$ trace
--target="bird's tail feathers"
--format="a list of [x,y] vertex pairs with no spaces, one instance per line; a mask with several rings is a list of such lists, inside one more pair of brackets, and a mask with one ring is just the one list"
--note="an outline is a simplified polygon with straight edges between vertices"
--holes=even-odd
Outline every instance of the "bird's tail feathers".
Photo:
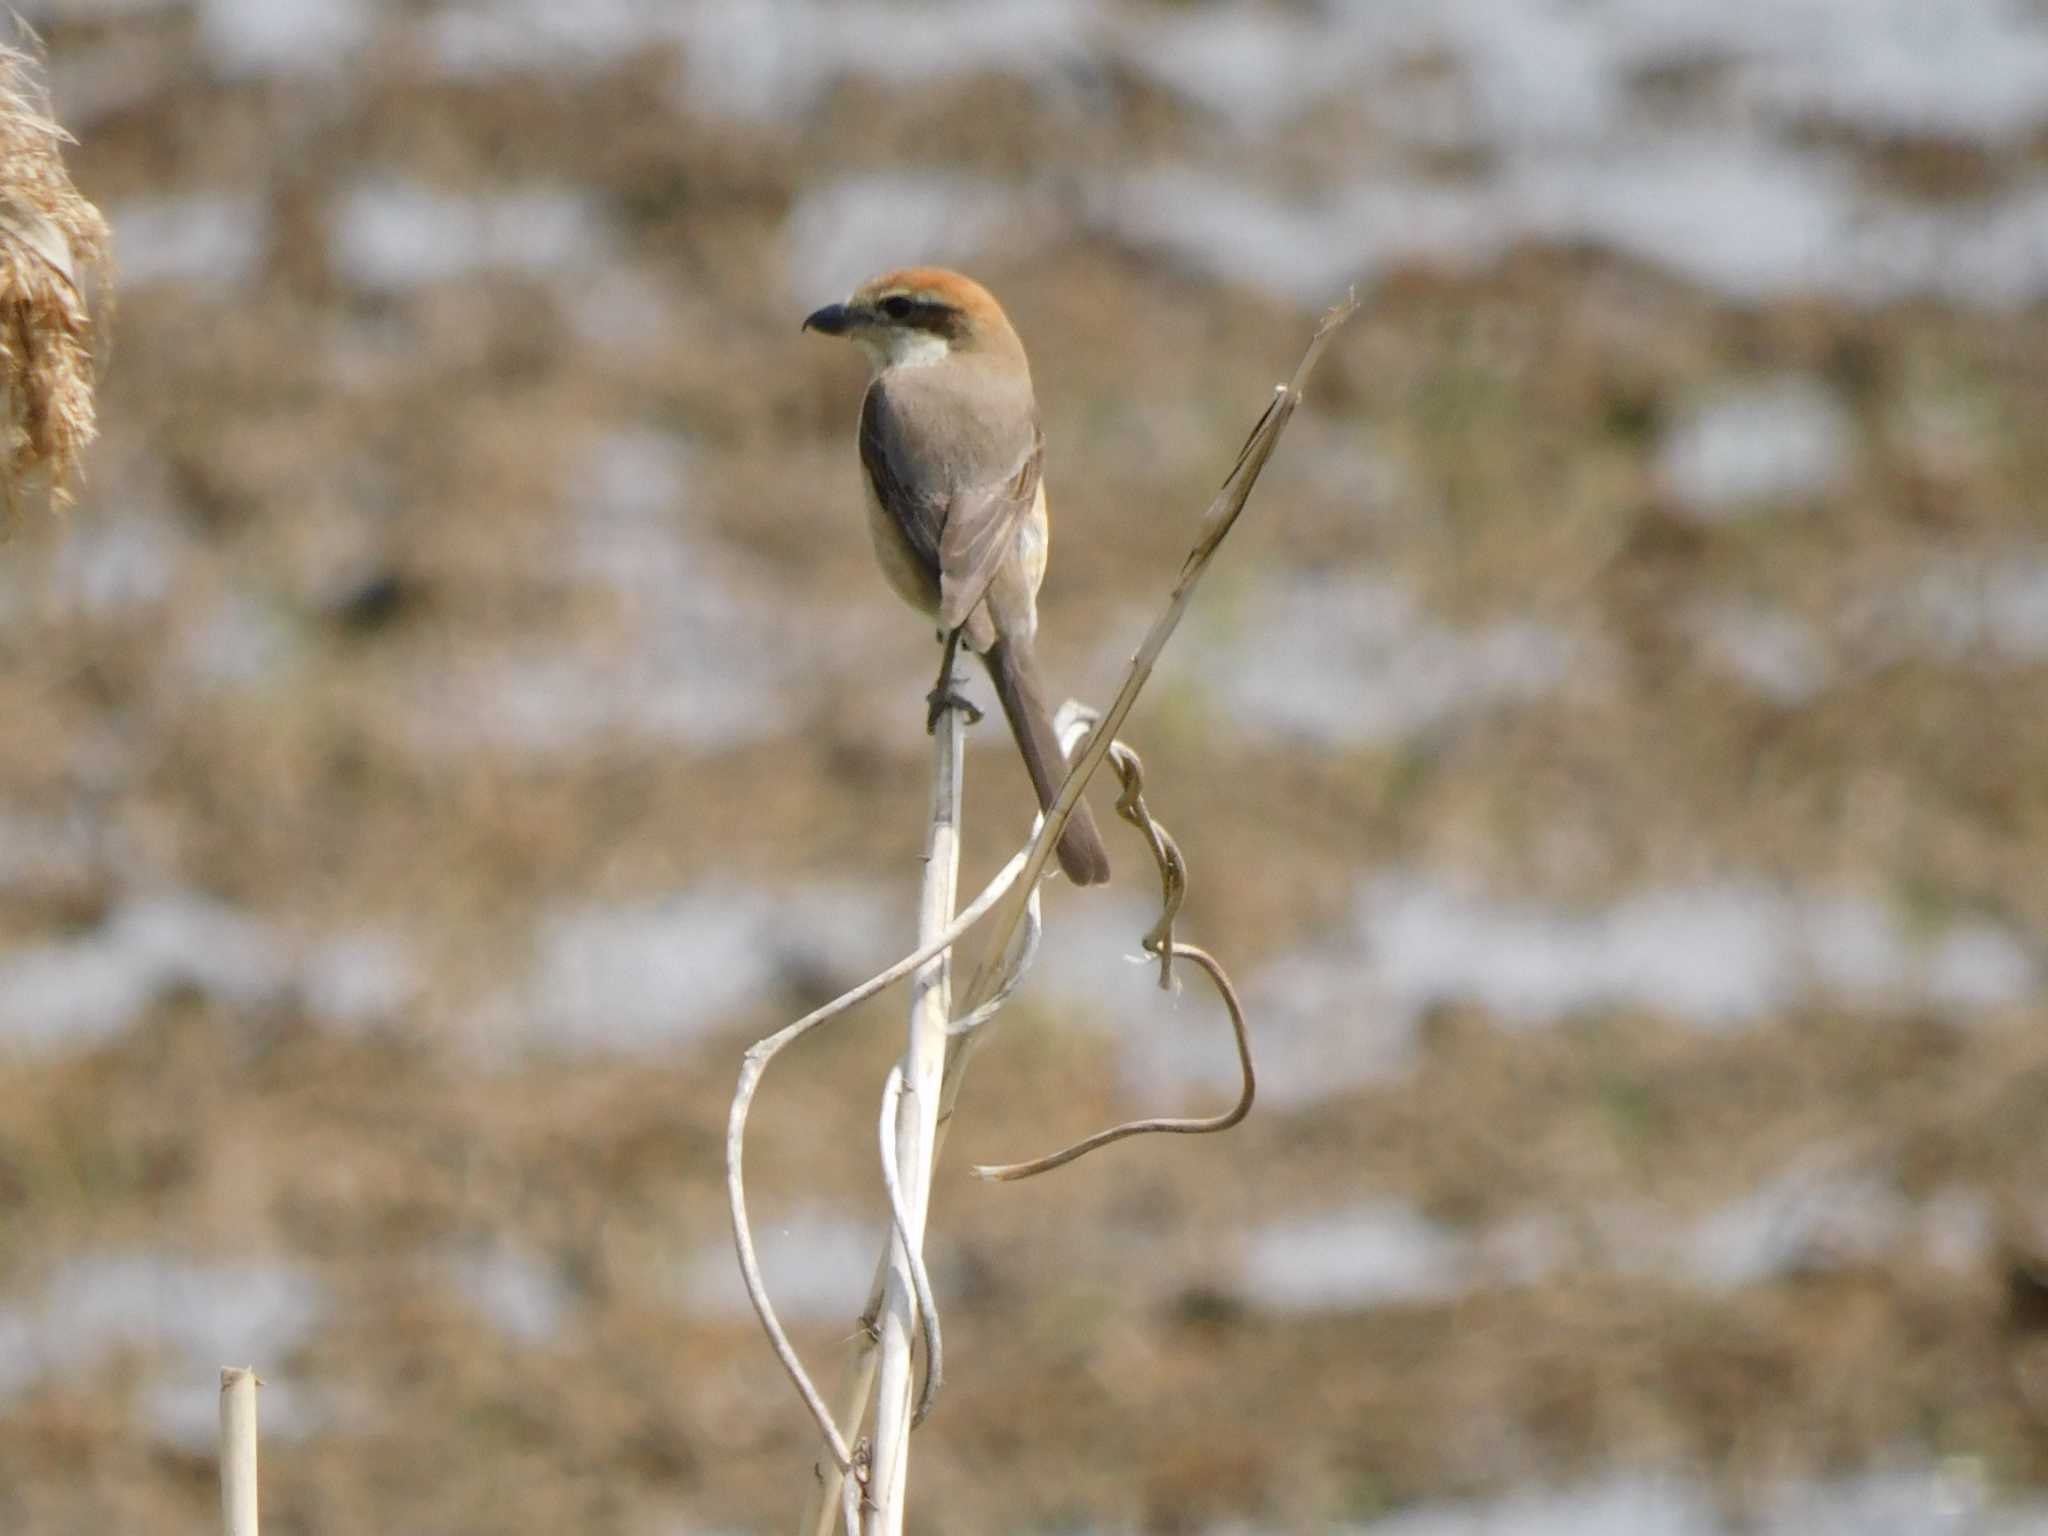
[[[1042,809],[1050,808],[1066,775],[1066,760],[1055,731],[1030,642],[1010,638],[991,645],[984,658]],[[1110,875],[1109,857],[1087,803],[1077,802],[1056,846],[1057,859],[1069,879],[1078,887],[1106,882]]]

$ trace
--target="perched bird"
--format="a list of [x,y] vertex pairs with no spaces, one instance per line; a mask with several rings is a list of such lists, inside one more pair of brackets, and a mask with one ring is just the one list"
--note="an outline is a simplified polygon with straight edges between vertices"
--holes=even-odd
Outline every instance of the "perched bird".
[[[1036,595],[1045,571],[1049,533],[1042,473],[1043,445],[1025,348],[996,300],[980,284],[949,270],[921,267],[889,271],[862,284],[845,303],[824,306],[806,318],[803,328],[852,340],[866,354],[872,369],[859,420],[858,445],[870,534],[882,572],[902,598],[936,620],[946,646],[931,716],[949,705],[951,664],[961,641],[984,659],[1042,808],[1051,806],[1066,770],[1035,655]],[[1063,872],[1079,886],[1108,880],[1108,856],[1086,803],[1078,803],[1055,849]]]

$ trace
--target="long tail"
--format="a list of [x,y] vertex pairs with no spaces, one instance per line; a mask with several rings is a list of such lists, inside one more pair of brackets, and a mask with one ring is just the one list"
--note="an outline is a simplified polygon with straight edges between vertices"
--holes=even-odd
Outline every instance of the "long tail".
[[[997,642],[983,656],[1042,808],[1050,808],[1064,779],[1066,762],[1053,727],[1042,680],[1029,642],[1010,639]],[[1058,860],[1069,880],[1079,887],[1108,881],[1110,874],[1108,855],[1086,801],[1076,804],[1055,849]]]

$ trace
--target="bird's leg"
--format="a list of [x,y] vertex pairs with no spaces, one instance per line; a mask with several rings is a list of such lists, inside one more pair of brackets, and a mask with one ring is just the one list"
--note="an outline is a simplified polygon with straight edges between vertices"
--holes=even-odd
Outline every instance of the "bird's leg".
[[979,723],[983,713],[969,700],[953,688],[953,669],[963,633],[963,627],[954,629],[947,635],[936,685],[927,696],[928,707],[927,734],[934,733],[941,714],[948,709],[960,709],[969,724]]

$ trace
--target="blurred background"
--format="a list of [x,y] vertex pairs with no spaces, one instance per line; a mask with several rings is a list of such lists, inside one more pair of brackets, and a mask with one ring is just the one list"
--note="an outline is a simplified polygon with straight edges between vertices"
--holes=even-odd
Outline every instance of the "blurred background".
[[[211,1530],[216,1366],[261,1367],[267,1530],[702,1535],[790,1528],[816,1441],[740,1299],[720,1185],[722,1127],[742,1048],[907,947],[925,801],[931,637],[872,572],[850,444],[863,366],[797,323],[884,265],[940,260],[986,280],[1031,346],[1058,518],[1041,649],[1063,688],[1102,702],[1176,573],[1195,518],[1322,308],[1355,282],[1362,302],[1128,730],[1194,872],[1185,932],[1235,968],[1265,1068],[1259,1110],[1228,1138],[1129,1143],[1017,1188],[966,1177],[1134,1113],[1207,1111],[1234,1091],[1226,1025],[1199,988],[1162,1000],[1134,954],[1155,894],[1136,840],[1112,828],[1116,886],[1049,890],[1045,961],[975,1065],[937,1186],[932,1253],[949,1332],[949,1390],[912,1463],[916,1528],[1000,1532],[1943,1533],[2048,1532],[2048,14],[2037,0],[1385,0],[932,4],[795,0],[41,0],[31,5],[79,185],[112,218],[123,293],[81,505],[20,527],[0,559],[0,1524],[13,1533]],[[785,1058],[766,1082],[748,1157],[769,1279],[818,1369],[833,1370],[880,1241],[874,1107],[904,1016],[891,995]],[[1027,789],[999,722],[972,732],[970,881],[1021,837]]]

